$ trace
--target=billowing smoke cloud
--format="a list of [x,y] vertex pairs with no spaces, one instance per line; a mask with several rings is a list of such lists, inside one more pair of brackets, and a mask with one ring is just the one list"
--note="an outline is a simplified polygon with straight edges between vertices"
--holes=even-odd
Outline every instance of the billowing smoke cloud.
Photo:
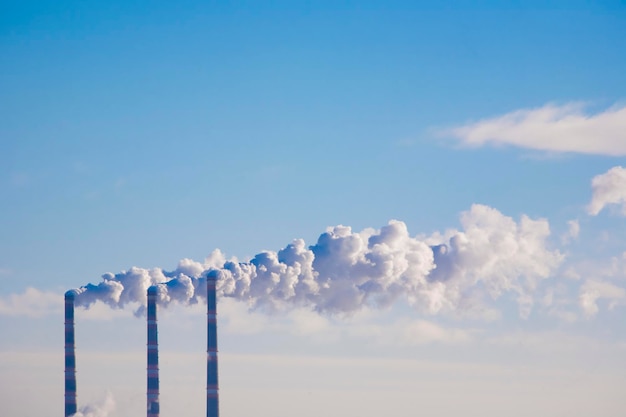
[[88,284],[75,290],[76,294],[76,304],[88,308],[95,302],[100,301],[114,308],[123,308],[129,305],[139,305],[137,315],[143,314],[147,301],[147,289],[153,285],[158,285],[159,291],[159,305],[166,306],[172,302],[177,302],[181,304],[193,304],[206,297],[206,276],[209,271],[217,270],[225,263],[225,259],[219,250],[215,250],[202,264],[189,259],[182,259],[175,270],[170,272],[157,268],[147,269],[134,267],[116,274],[110,273],[103,274],[101,283],[95,284]]
[[470,211],[462,214],[461,221],[464,231],[452,231],[447,233],[442,243],[434,247],[436,268],[430,275],[430,281],[441,285],[445,290],[445,296],[441,301],[449,304],[449,309],[454,310],[459,308],[472,309],[481,308],[481,303],[473,303],[474,300],[484,294],[493,300],[507,293],[512,293],[517,299],[521,316],[527,317],[533,305],[533,294],[541,280],[549,277],[565,258],[559,251],[547,249],[546,243],[550,235],[549,222],[544,219],[535,220],[523,215],[518,223],[494,209],[483,205],[474,205]]
[[548,278],[564,259],[560,251],[548,249],[549,225],[545,219],[533,220],[523,215],[519,222],[487,206],[475,205],[461,216],[462,230],[451,230],[426,237],[411,237],[404,222],[393,220],[379,230],[369,229],[357,232],[346,226],[331,227],[311,247],[299,238],[277,252],[269,251],[261,252],[248,262],[228,260],[217,250],[202,263],[184,258],[174,271],[135,268],[116,274],[106,273],[99,285],[89,284],[77,290],[77,305],[88,306],[97,301],[121,308],[130,304],[145,305],[147,287],[159,284],[159,301],[163,306],[173,302],[186,304],[195,303],[205,296],[206,277],[210,274],[218,278],[218,295],[237,299],[247,303],[250,308],[271,312],[294,307],[307,307],[327,314],[350,314],[363,307],[386,308],[401,299],[424,313],[482,313],[484,299],[494,299],[511,292],[519,303],[521,316],[527,316],[533,303],[533,292],[539,280]]

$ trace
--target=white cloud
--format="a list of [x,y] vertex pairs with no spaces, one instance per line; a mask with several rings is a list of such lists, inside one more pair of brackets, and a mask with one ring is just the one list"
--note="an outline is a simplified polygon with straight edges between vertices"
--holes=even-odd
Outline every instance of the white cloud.
[[571,241],[577,239],[580,233],[580,225],[578,220],[571,220],[567,222],[568,226],[568,230],[567,231],[561,238],[563,244],[567,244]]
[[76,310],[77,320],[104,321],[116,320],[125,317],[132,317],[133,315],[131,309],[118,309],[120,308],[113,309],[105,303],[98,301],[92,305],[89,309],[77,308]]
[[299,308],[285,312],[279,316],[270,316],[257,311],[250,311],[241,303],[229,298],[221,298],[219,305],[219,311],[222,331],[230,335],[239,335],[276,334],[304,337],[317,344],[358,342],[386,347],[407,347],[432,344],[458,344],[472,341],[477,330],[442,326],[436,322],[417,318],[396,317],[393,310],[382,312],[374,309],[366,308],[351,316],[338,319],[325,315],[321,315],[309,309]]
[[518,110],[499,116],[482,120],[445,130],[443,134],[460,140],[463,144],[477,147],[489,144],[498,145],[511,145],[519,147],[552,152],[569,152],[617,156],[626,155],[626,106],[616,106],[595,114],[585,113],[585,106],[580,103],[569,103],[564,105],[547,104],[539,108]]
[[543,309],[548,316],[554,317],[565,322],[572,323],[577,321],[579,317],[578,312],[573,311],[576,307],[576,302],[575,297],[572,297],[570,293],[570,287],[561,282],[556,285],[546,288],[545,293],[541,301]]
[[556,308],[548,311],[549,315],[567,323],[574,323],[578,321],[579,315],[574,312]]
[[456,344],[469,342],[473,337],[473,331],[459,328],[446,328],[431,321],[421,320],[413,320],[409,321],[400,321],[391,328],[388,329],[390,333],[394,332],[399,333],[400,340],[390,338],[384,340],[393,340],[393,343],[399,342],[405,345],[413,346],[432,343]]
[[21,294],[12,294],[5,297],[0,297],[0,315],[15,316],[41,317],[52,314],[62,314],[64,302],[63,295],[51,292],[46,292],[33,288],[29,287]]
[[595,176],[592,180],[592,199],[587,208],[589,214],[595,216],[607,206],[612,204],[621,205],[621,214],[626,216],[626,168],[620,166],[616,166],[603,174]]
[[345,342],[356,341],[360,344],[376,345],[388,349],[403,347],[412,347],[432,344],[453,345],[468,343],[476,340],[475,335],[482,330],[466,327],[462,328],[439,324],[433,320],[427,320],[420,318],[403,316],[399,316],[393,311],[383,312],[367,309],[361,313],[344,321],[331,321],[329,327],[326,332],[331,331]]
[[581,279],[581,275],[579,271],[575,268],[571,266],[566,269],[565,269],[561,275],[564,278],[571,280],[579,280]]
[[626,301],[626,289],[617,286],[608,282],[592,280],[588,280],[580,289],[579,298],[580,305],[584,312],[588,316],[595,316],[599,311],[598,300],[604,299],[608,301],[608,308],[612,309],[618,305]]

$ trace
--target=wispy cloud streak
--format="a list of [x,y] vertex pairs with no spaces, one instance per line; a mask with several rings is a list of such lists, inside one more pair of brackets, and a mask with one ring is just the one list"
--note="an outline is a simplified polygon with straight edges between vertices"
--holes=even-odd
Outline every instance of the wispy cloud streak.
[[626,106],[616,106],[597,113],[587,112],[584,103],[568,103],[563,105],[548,104],[538,108],[517,110],[503,115],[485,119],[441,131],[444,136],[455,138],[465,145],[475,147],[490,145],[508,145],[524,148],[558,153],[565,152],[617,156],[626,156]]

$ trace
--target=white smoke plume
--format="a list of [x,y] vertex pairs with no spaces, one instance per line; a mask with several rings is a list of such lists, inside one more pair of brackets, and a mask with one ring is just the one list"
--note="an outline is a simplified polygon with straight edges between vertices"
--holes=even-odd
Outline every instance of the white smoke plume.
[[107,391],[105,398],[100,402],[88,405],[81,407],[79,411],[71,417],[108,417],[115,409],[115,402],[113,397],[111,393]]
[[184,304],[195,303],[205,296],[206,277],[210,274],[218,278],[217,289],[219,297],[231,297],[245,302],[252,308],[270,312],[295,307],[305,307],[328,314],[350,314],[364,307],[385,308],[402,299],[418,310],[429,314],[446,313],[482,313],[487,311],[482,305],[484,299],[495,299],[509,292],[517,299],[522,317],[529,315],[533,302],[533,292],[539,280],[549,278],[564,258],[561,253],[548,247],[549,225],[546,219],[533,220],[523,215],[519,222],[487,206],[475,205],[461,216],[462,231],[452,230],[427,237],[411,237],[404,222],[393,220],[379,230],[367,229],[355,233],[350,227],[340,225],[330,228],[311,247],[299,238],[277,252],[269,251],[261,252],[248,262],[227,261],[217,249],[202,263],[183,258],[175,270],[132,268],[117,274],[106,273],[99,284],[89,284],[77,290],[76,304],[87,307],[98,300],[118,309],[133,303],[145,306],[147,287],[158,284],[160,305],[176,302]]
[[557,250],[548,250],[546,242],[550,235],[549,222],[544,219],[533,220],[523,215],[518,223],[494,209],[483,205],[474,205],[471,210],[462,214],[461,221],[464,231],[451,231],[439,246],[434,247],[436,268],[430,275],[430,281],[444,285],[445,291],[444,301],[450,303],[449,308],[454,310],[460,307],[474,309],[481,306],[467,305],[474,300],[467,295],[480,295],[484,293],[492,299],[498,298],[505,293],[511,292],[517,299],[521,317],[528,317],[533,304],[533,294],[540,280],[549,278],[565,257]]

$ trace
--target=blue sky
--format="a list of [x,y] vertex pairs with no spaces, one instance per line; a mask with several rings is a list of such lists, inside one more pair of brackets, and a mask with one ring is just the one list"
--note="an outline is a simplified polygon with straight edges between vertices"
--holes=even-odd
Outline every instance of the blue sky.
[[[294,355],[305,362],[314,354],[341,360],[353,355],[384,359],[390,349],[399,358],[413,358],[415,339],[421,355],[441,364],[463,357],[470,370],[479,359],[494,374],[469,374],[488,382],[516,356],[533,375],[527,387],[540,380],[532,341],[579,346],[571,363],[587,360],[599,349],[607,353],[606,371],[592,386],[606,394],[604,416],[616,415],[626,404],[602,388],[625,378],[613,370],[623,365],[624,326],[618,322],[626,302],[625,222],[621,206],[626,198],[624,166],[626,114],[626,9],[623,2],[339,2],[6,2],[0,8],[0,331],[8,336],[0,341],[1,366],[15,362],[15,352],[32,351],[53,357],[59,352],[55,331],[59,321],[54,295],[133,267],[174,269],[181,258],[201,261],[216,248],[244,262],[263,250],[277,251],[299,237],[312,246],[328,226],[349,225],[355,233],[369,227],[379,229],[391,219],[404,221],[410,235],[429,244],[446,243],[452,229],[474,236],[460,218],[502,220],[499,214],[521,224],[520,215],[549,222],[549,237],[532,234],[532,249],[516,258],[493,257],[503,272],[542,276],[531,295],[535,305],[529,317],[521,318],[515,289],[487,303],[500,317],[487,320],[421,310],[401,299],[380,315],[369,305],[351,319],[310,313],[311,305],[273,316],[262,311],[246,312],[245,303],[221,302],[226,310],[222,350],[263,362],[265,355]],[[88,310],[85,321],[97,327],[84,341],[86,355],[97,356],[98,346],[114,346],[105,334],[116,329],[143,341],[142,321],[101,305]],[[393,344],[368,346],[361,333],[371,326],[388,327]],[[225,393],[225,415],[240,415],[236,380]],[[122,393],[114,392],[119,416],[142,409]],[[194,344],[193,315],[172,308],[167,319],[176,322],[176,313],[191,320],[181,339]],[[565,410],[532,397],[554,413],[600,407],[592,402]],[[110,385],[95,382],[82,385],[96,397]],[[45,389],[61,405],[54,375]],[[463,260],[466,269],[485,274],[485,265]],[[32,300],[36,311],[16,308],[15,300]],[[11,415],[33,415],[38,410],[21,410],[6,404]],[[290,415],[296,401],[267,415]],[[567,355],[555,348],[544,354],[547,361]],[[480,218],[474,203],[497,210]],[[509,353],[515,339],[529,351]],[[120,351],[142,347],[121,342]],[[478,392],[462,409],[484,397]],[[448,380],[462,394],[464,385]],[[342,368],[330,359],[328,370]],[[551,263],[557,251],[564,260]],[[590,293],[600,297],[586,305]],[[187,351],[184,343],[170,351]],[[601,209],[590,213],[591,201]]]

